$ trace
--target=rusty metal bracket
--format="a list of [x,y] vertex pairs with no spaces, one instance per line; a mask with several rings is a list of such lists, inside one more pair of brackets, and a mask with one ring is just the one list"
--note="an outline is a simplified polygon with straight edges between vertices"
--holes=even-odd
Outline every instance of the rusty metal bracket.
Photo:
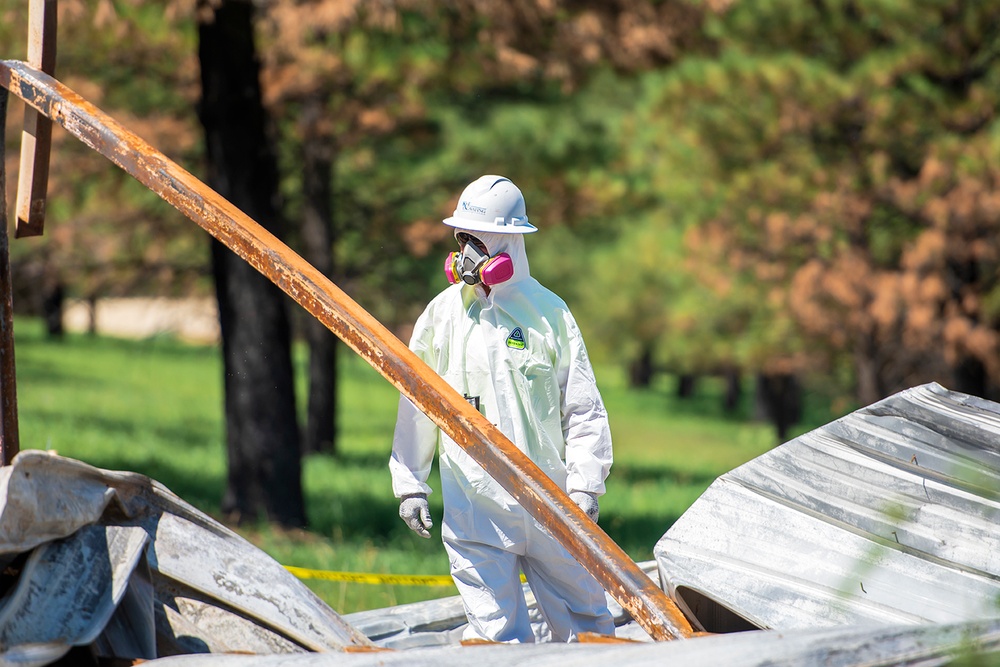
[[[43,235],[50,158],[52,121],[29,106],[25,108],[16,203],[16,219],[15,238]],[[29,0],[29,31],[27,61],[30,65],[50,75],[54,74],[56,58],[57,0]]]
[[248,216],[188,172],[61,83],[20,61],[0,61],[0,84],[137,179],[261,272],[351,347],[461,446],[596,577],[603,587],[622,605],[653,639],[664,640],[693,635],[692,627],[670,598],[520,450],[390,332],[330,280]]

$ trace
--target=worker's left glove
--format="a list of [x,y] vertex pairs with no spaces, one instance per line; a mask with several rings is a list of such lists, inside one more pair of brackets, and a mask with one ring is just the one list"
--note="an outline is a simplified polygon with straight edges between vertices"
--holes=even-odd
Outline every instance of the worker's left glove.
[[570,499],[579,506],[582,511],[592,520],[597,524],[599,513],[599,506],[597,496],[592,493],[580,491],[574,491],[569,494]]
[[430,538],[429,530],[433,525],[430,515],[429,505],[425,494],[413,494],[402,497],[398,511],[400,516],[408,526],[412,530],[421,537]]

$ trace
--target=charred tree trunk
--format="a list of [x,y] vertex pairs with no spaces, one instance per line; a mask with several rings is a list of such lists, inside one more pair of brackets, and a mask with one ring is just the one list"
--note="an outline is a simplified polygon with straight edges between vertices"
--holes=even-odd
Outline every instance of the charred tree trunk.
[[[321,124],[326,116],[325,107],[319,99],[314,98],[306,102],[303,111],[303,169],[304,207],[301,229],[302,252],[305,259],[326,276],[333,278],[333,218],[332,214],[334,145],[330,134],[322,131]],[[305,451],[336,454],[337,337],[315,318],[308,318],[304,328],[309,350],[309,371],[307,417],[304,445]]]
[[[289,527],[306,524],[302,491],[299,433],[295,408],[288,316],[284,294],[261,274],[217,241],[212,241],[212,261],[218,301],[223,348],[228,476],[222,510],[240,520],[253,520],[263,516]],[[208,183],[223,196],[271,231],[279,232],[278,182],[277,163],[262,104],[253,29],[253,6],[249,0],[226,0],[200,3],[199,49],[202,83],[201,119],[206,137]]]

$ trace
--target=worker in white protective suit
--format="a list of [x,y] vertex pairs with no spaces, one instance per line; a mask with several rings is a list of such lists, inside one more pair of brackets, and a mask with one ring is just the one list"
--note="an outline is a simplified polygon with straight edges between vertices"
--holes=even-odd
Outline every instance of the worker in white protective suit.
[[[530,276],[523,235],[537,230],[528,222],[522,192],[508,179],[493,175],[480,178],[464,189],[454,214],[443,222],[454,228],[460,249],[446,260],[445,273],[453,284],[431,301],[416,323],[409,347],[491,421],[595,521],[613,456],[608,419],[578,326],[564,301]],[[438,448],[444,509],[441,535],[450,560],[451,574],[462,597],[469,621],[464,637],[504,642],[535,642],[520,578],[523,571],[554,641],[573,641],[580,632],[615,633],[603,590],[590,573],[460,447],[442,432],[406,398],[401,396],[390,464],[394,495],[401,499],[400,515],[415,533],[428,538],[432,523],[426,496],[432,491],[426,482]]]

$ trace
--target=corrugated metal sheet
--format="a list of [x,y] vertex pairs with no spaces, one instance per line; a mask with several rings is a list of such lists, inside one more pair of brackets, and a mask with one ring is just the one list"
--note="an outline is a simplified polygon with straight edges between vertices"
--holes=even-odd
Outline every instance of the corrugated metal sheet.
[[872,623],[943,623],[1000,616],[1000,405],[930,384],[907,390],[802,436],[720,477],[656,544],[655,554],[665,589],[711,632],[753,627],[781,629]]

